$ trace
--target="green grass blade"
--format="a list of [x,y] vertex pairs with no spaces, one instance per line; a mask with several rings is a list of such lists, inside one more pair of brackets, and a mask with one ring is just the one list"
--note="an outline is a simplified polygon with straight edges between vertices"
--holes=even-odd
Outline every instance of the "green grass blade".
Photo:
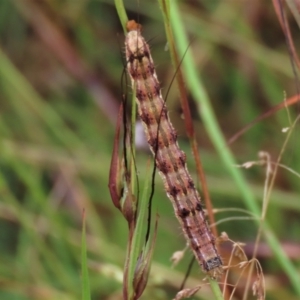
[[115,0],[115,6],[120,20],[125,34],[127,33],[126,25],[128,21],[128,19],[124,5],[123,1],[121,0]]
[[91,298],[90,288],[89,277],[87,261],[87,255],[86,238],[86,234],[85,215],[85,211],[83,214],[82,239],[81,248],[81,255],[82,275],[82,300],[90,300]]
[[128,267],[128,275],[127,288],[131,297],[133,293],[133,283],[136,267],[137,262],[142,250],[142,245],[143,241],[142,241],[145,231],[145,221],[147,216],[147,212],[149,193],[148,194],[150,184],[150,180],[151,172],[147,172],[146,179],[142,195],[139,204],[139,208],[136,226],[134,232],[130,248]]

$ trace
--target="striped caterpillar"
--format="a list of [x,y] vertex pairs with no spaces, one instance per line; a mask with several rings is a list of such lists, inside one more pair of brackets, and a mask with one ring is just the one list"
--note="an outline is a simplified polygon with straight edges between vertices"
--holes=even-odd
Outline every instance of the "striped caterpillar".
[[139,115],[143,123],[147,139],[150,149],[154,156],[159,173],[163,180],[167,195],[171,201],[177,218],[180,223],[185,236],[197,260],[202,267],[203,271],[207,273],[214,278],[219,277],[223,270],[222,262],[215,245],[215,239],[207,223],[200,197],[186,166],[186,156],[184,152],[180,150],[177,141],[177,135],[175,130],[169,119],[166,106],[161,94],[160,87],[155,71],[154,64],[151,56],[149,47],[145,40],[141,34],[141,26],[134,21],[129,21],[127,24],[128,33],[126,37],[125,43],[127,70],[131,79],[133,89],[135,89]]

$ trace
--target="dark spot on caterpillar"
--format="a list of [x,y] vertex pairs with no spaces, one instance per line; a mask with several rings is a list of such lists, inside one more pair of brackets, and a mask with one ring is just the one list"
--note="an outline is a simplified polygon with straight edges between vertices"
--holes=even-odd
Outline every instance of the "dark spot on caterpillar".
[[[151,63],[150,58],[151,58],[150,51],[149,53],[148,47],[146,43],[145,42],[142,48],[144,49],[143,56],[148,58],[149,62],[150,61],[150,65],[153,65],[153,63]],[[154,65],[153,68],[154,70]]]
[[148,142],[151,148],[156,151],[157,149],[157,138],[154,138],[152,137],[148,139]]
[[169,190],[170,195],[174,197],[174,198],[180,193],[180,189],[179,188],[175,186],[171,186]]
[[128,62],[131,63],[133,63],[136,57],[134,54],[135,53],[130,53],[129,56]]
[[172,169],[169,163],[163,160],[157,164],[158,167],[161,172],[165,175],[167,175]]
[[143,58],[146,56],[144,53],[134,53],[136,54],[131,54],[129,60],[131,63],[135,60],[138,60],[139,63],[142,63]]
[[154,85],[155,93],[158,97],[160,94],[160,87],[158,83]]
[[137,97],[139,101],[143,102],[143,101],[147,100],[146,94],[144,93],[142,89],[138,89],[137,87],[136,92],[136,97]]
[[197,202],[195,209],[198,211],[203,211],[203,207],[201,203],[199,202]]
[[144,123],[148,126],[151,124],[151,118],[148,113],[144,113],[140,115],[140,117]]
[[179,216],[182,218],[187,218],[185,217],[189,216],[190,212],[188,209],[184,208],[180,209],[179,210]]
[[151,114],[147,112],[143,111],[141,115],[140,116],[140,117],[145,124],[149,127],[151,124],[155,123],[152,114]]
[[195,188],[194,183],[190,178],[188,181],[188,188],[190,189],[194,189]]
[[184,167],[186,162],[186,156],[184,152],[180,151],[180,156],[179,154],[178,160],[181,166]]

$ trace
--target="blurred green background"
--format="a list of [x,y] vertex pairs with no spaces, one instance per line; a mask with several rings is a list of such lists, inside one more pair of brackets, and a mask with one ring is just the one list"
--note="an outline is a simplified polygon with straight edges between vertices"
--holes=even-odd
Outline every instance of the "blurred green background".
[[[126,221],[111,201],[108,189],[108,176],[118,109],[123,94],[131,90],[122,80],[124,69],[124,34],[112,0],[0,0],[0,217],[0,299],[10,300],[41,299],[81,299],[80,267],[82,211],[86,209],[87,241],[92,299],[122,299],[122,272],[126,251],[128,230]],[[271,1],[208,1],[179,1],[181,16],[191,43],[189,48],[209,96],[224,136],[228,139],[255,118],[297,92],[299,87],[292,69],[287,45]],[[161,180],[157,178],[154,202],[154,212],[159,214],[158,234],[149,284],[142,299],[172,299],[178,290],[191,257],[190,251],[176,268],[172,270],[170,259],[173,252],[184,248],[185,242],[171,206],[164,192]],[[275,183],[267,216],[273,231],[282,244],[289,258],[299,267],[300,184],[299,177],[280,167]],[[208,184],[215,208],[245,208],[240,194],[212,145],[195,107],[194,99],[190,96],[189,100]],[[129,17],[135,19],[143,25],[143,34],[149,42],[163,93],[167,91],[174,75],[174,71],[167,48],[162,14],[156,1],[147,0],[124,1]],[[283,110],[256,124],[230,147],[238,163],[257,160],[259,150],[267,151],[275,162],[286,136],[280,130],[290,125],[287,110]],[[266,278],[267,299],[297,299],[284,272],[276,261],[267,245],[262,240],[258,253]],[[232,240],[246,243],[245,251],[250,258],[258,228],[253,221],[233,219],[248,215],[238,212],[216,213],[216,219],[233,218],[217,226],[220,233],[225,230]],[[177,88],[173,83],[167,99],[170,116],[178,132],[180,145],[187,154],[189,168],[195,178],[195,168],[184,126]],[[249,185],[260,205],[263,198],[265,166],[255,166],[243,171]],[[300,167],[299,130],[296,126],[292,137],[285,150],[282,163],[299,173]],[[143,183],[145,164],[151,157],[146,144],[137,149],[137,163],[139,179]],[[287,8],[286,13],[295,41],[296,49],[299,49],[299,28]],[[195,286],[203,275],[195,263],[188,285]],[[224,261],[230,256],[231,246],[226,244],[221,247]],[[207,299],[209,290],[203,287],[196,299]],[[288,108],[293,121],[299,111],[299,106]],[[243,284],[235,297],[242,295]]]

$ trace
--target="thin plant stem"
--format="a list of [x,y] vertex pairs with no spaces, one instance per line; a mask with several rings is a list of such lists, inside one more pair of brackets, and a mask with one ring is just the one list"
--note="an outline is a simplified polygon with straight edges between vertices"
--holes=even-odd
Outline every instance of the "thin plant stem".
[[126,26],[126,25],[128,21],[127,13],[126,12],[123,1],[121,0],[115,0],[115,7],[117,11],[119,18],[123,28],[124,33],[126,34],[127,31]]

